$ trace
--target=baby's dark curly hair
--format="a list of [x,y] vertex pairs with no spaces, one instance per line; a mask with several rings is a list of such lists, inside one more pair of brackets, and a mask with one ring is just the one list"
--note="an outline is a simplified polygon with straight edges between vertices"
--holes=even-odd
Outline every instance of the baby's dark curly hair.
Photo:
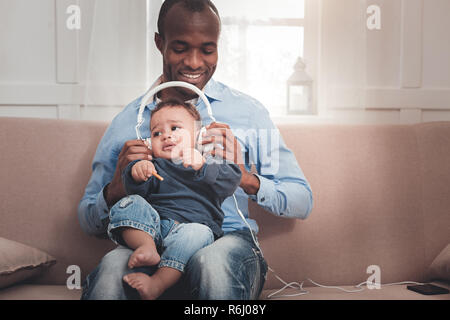
[[182,101],[181,99],[173,98],[169,98],[169,99],[159,102],[156,106],[151,112],[151,116],[152,118],[154,114],[162,109],[169,107],[181,107],[188,111],[196,121],[201,121],[201,117],[195,106],[188,102]]

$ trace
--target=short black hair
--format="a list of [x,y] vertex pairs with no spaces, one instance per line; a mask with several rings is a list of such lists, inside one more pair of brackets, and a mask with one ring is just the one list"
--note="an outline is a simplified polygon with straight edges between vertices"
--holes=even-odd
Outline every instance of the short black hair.
[[206,7],[210,7],[213,11],[219,18],[219,22],[221,21],[219,13],[216,7],[211,0],[165,0],[160,10],[157,24],[158,30],[159,35],[164,39],[164,33],[165,19],[170,9],[176,4],[181,3],[184,8],[192,12],[202,12]]
[[165,108],[170,107],[181,107],[185,109],[196,121],[201,121],[201,117],[198,111],[194,105],[188,102],[175,98],[169,98],[169,99],[159,102],[156,106],[151,112],[151,118],[157,112]]

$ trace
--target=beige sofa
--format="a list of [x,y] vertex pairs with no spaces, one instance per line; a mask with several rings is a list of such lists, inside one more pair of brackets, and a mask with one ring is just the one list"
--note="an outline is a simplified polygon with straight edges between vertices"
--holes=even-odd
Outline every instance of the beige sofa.
[[[267,261],[276,274],[287,282],[310,279],[322,285],[339,286],[349,289],[369,278],[368,267],[374,265],[380,267],[381,284],[403,281],[428,281],[428,267],[432,261],[450,242],[450,121],[412,125],[372,125],[358,126],[336,125],[278,125],[286,142],[293,151],[311,185],[314,195],[314,208],[309,218],[304,220],[278,218],[251,203],[251,216],[257,219],[261,229],[259,237]],[[113,246],[112,242],[88,236],[82,232],[77,219],[77,206],[90,176],[92,159],[98,143],[106,127],[107,123],[58,120],[0,118],[0,177],[0,236],[45,251],[56,259],[56,263],[39,276],[0,290],[0,299],[79,299],[82,290],[66,288],[68,265],[80,266],[82,281]],[[356,293],[348,293],[335,288],[321,288],[306,280],[304,286],[309,294],[281,299],[450,299],[450,295],[426,296],[407,290],[405,285],[382,286],[371,290],[363,285],[364,290]],[[269,272],[261,299],[283,286],[273,273]],[[282,293],[289,294],[299,292],[291,288]],[[437,281],[441,286],[449,288],[448,283]]]

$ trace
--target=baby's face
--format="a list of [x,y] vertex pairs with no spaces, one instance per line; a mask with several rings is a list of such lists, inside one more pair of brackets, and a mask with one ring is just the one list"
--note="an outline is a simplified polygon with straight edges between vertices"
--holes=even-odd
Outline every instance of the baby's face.
[[155,158],[176,159],[179,155],[180,151],[186,148],[195,148],[195,137],[197,132],[195,120],[191,114],[182,107],[174,107],[166,107],[157,112],[152,116],[150,125],[151,133],[151,140],[153,155]]

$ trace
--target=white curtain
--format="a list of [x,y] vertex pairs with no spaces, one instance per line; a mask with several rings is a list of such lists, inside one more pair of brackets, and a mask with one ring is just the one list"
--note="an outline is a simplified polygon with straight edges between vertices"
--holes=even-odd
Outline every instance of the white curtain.
[[156,76],[161,73],[161,61],[153,41],[153,35],[156,30],[156,23],[161,1],[157,0],[86,0],[81,3],[83,9],[83,29],[80,34],[80,56],[81,82],[84,86],[84,97],[83,102],[85,110],[92,115],[106,113],[109,118],[144,92]]

